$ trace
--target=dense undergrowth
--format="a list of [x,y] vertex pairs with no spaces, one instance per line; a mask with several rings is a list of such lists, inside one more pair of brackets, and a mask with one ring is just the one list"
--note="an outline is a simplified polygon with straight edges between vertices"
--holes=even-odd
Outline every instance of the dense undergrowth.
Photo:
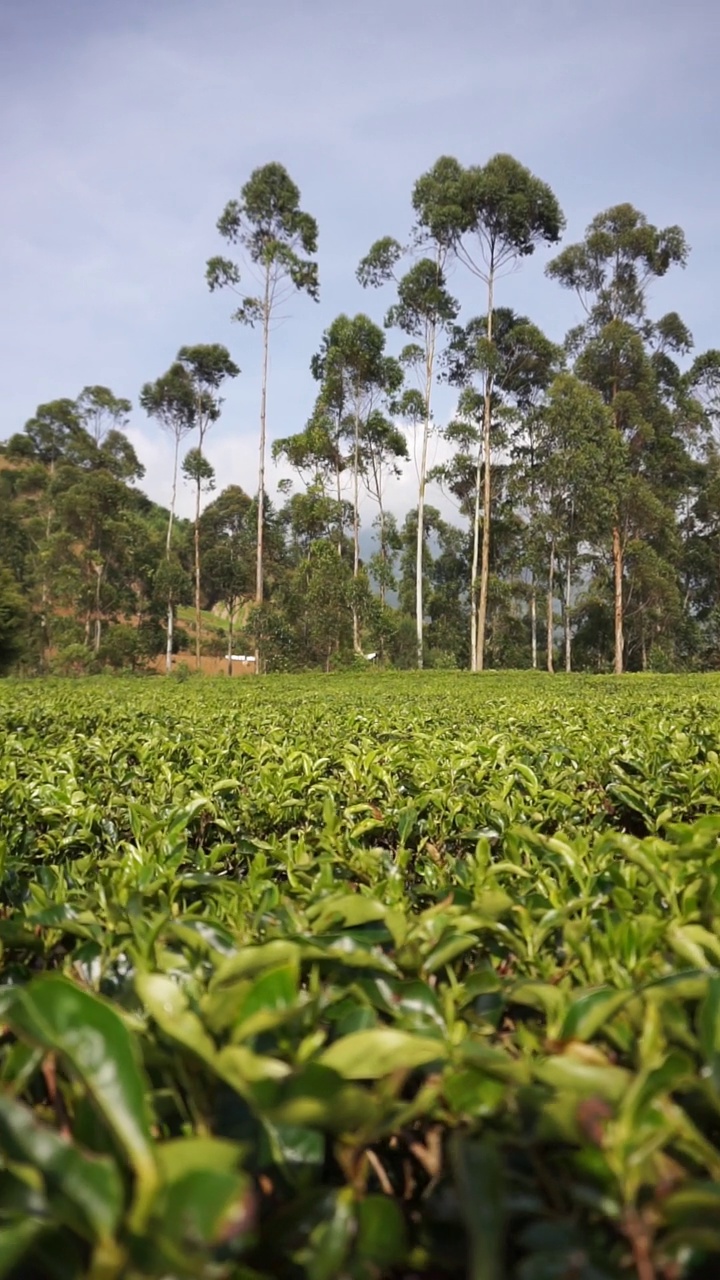
[[611,1280],[697,1280],[716,1275],[720,1241],[720,679],[405,675],[342,679],[5,683],[0,689],[1,1020],[0,1063],[0,1277],[78,1279],[201,1277],[205,1280],[409,1280]]

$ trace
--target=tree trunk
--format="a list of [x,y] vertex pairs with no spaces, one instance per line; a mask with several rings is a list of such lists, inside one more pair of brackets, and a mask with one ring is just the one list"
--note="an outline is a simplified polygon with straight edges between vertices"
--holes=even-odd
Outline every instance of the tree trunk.
[[555,569],[555,542],[551,539],[550,548],[550,557],[548,579],[547,606],[547,669],[550,674],[554,674],[554,591]]
[[168,599],[167,618],[166,653],[166,659],[165,663],[166,669],[166,674],[170,675],[172,668],[173,638],[174,628],[174,609],[171,594]]
[[381,568],[380,595],[381,604],[384,608],[386,604],[387,587],[386,586],[387,564],[387,551],[385,535],[385,520],[384,509],[381,496],[379,499],[379,531],[380,553]]
[[[41,623],[42,645],[42,664],[44,668],[48,651],[50,647],[50,628],[48,618],[50,610],[50,592],[48,579],[47,564],[49,552],[49,545],[54,509],[52,499],[50,499],[46,513],[45,528],[45,546],[40,558],[42,569],[41,592]],[[53,456],[50,463],[50,485],[51,489],[55,473],[55,461]]]
[[[359,547],[359,474],[360,450],[360,418],[359,413],[356,409],[355,418],[355,427],[353,465],[353,580],[357,580],[359,576],[359,564],[360,560]],[[353,600],[352,612],[353,618],[353,646],[355,654],[360,652],[360,642],[359,619],[356,600]]]
[[233,652],[234,630],[233,626],[234,618],[234,609],[229,607],[228,612],[228,668],[227,673],[230,678],[233,674],[233,667],[232,656]]
[[623,604],[623,554],[621,537],[619,528],[616,524],[613,528],[613,559],[614,581],[614,668],[615,674],[622,674],[624,663]]
[[537,620],[537,597],[534,576],[531,589],[530,604],[531,642],[531,661],[532,669],[536,671],[538,664],[538,643]]
[[[180,436],[176,430],[175,437],[175,443],[171,500],[166,539],[166,559],[169,566],[171,557],[171,545],[176,499],[178,460]],[[170,675],[172,668],[173,635],[174,629],[174,611],[172,595],[172,587],[168,588],[168,596],[166,654],[166,674]]]
[[425,392],[424,396],[425,416],[423,427],[418,493],[416,560],[416,638],[417,666],[420,671],[423,667],[424,658],[424,516],[427,479],[427,463],[432,406],[432,386],[436,341],[436,324],[431,322],[426,329],[425,364]]
[[566,561],[565,572],[565,584],[563,613],[564,635],[565,669],[566,673],[570,673],[572,669],[572,642],[570,613],[571,603],[572,561],[568,550]]
[[201,480],[198,475],[196,490],[196,504],[194,534],[195,568],[195,620],[196,636],[195,640],[196,668],[199,672],[201,664],[201,652],[200,629],[201,625],[200,596],[201,571],[200,566],[200,534],[199,527],[201,492]]
[[101,597],[102,565],[93,564],[96,575],[95,595],[94,608],[94,629],[93,650],[96,657],[100,649],[102,625],[100,613]]
[[[484,656],[489,582],[491,516],[491,425],[493,377],[488,371],[485,382],[483,417],[484,488],[483,497],[483,531],[481,556],[480,597],[478,613],[477,652],[477,670],[482,672],[484,665]],[[492,345],[493,337],[494,273],[492,262],[490,263],[488,281],[487,342]]]
[[343,543],[343,527],[342,504],[341,472],[340,466],[336,463],[336,488],[338,508],[338,544],[337,548],[339,557],[342,557]]
[[418,497],[416,551],[416,658],[418,670],[422,670],[424,661],[424,583],[423,579],[424,541],[424,518],[427,460],[429,425],[426,417],[423,429]]
[[478,578],[480,535],[480,491],[482,472],[483,449],[481,444],[478,450],[475,489],[475,498],[473,522],[473,543],[471,567],[470,612],[471,644],[471,672],[478,671],[477,661],[478,596]]
[[[271,305],[270,294],[270,272],[266,267],[265,278],[265,289],[263,307],[263,358],[261,395],[258,488],[257,541],[256,566],[256,605],[261,606],[264,596],[264,496],[266,437],[267,393],[269,362],[269,332]],[[255,660],[255,673],[259,675],[261,670],[261,657],[259,647],[256,641]]]

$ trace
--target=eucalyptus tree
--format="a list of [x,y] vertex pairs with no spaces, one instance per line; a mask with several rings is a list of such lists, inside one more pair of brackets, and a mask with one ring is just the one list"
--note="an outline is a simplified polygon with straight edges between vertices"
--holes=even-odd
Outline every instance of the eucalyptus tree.
[[542,518],[548,553],[547,606],[547,662],[549,671],[553,671],[555,574],[559,557],[564,563],[564,581],[561,595],[564,639],[564,666],[568,673],[572,666],[571,602],[574,572],[581,543],[596,544],[611,522],[614,473],[623,452],[622,441],[615,438],[611,412],[598,392],[570,373],[562,373],[553,382],[537,425],[535,482],[543,513]]
[[457,259],[485,286],[485,306],[483,422],[483,522],[477,624],[476,669],[483,669],[490,569],[492,474],[491,448],[494,376],[494,336],[495,292],[498,279],[514,269],[520,260],[532,255],[538,245],[557,243],[566,222],[552,189],[510,155],[497,154],[484,165],[465,168],[453,157],[443,157],[416,183],[414,203],[427,230],[450,244]]
[[408,458],[407,442],[403,433],[395,426],[394,422],[379,410],[374,410],[367,418],[362,431],[363,479],[368,493],[378,507],[377,527],[379,548],[379,582],[381,603],[385,605],[388,580],[389,543],[387,521],[387,513],[385,507],[385,490],[387,479],[391,476],[398,477],[401,473],[400,463]]
[[197,406],[196,393],[190,373],[183,363],[176,361],[167,372],[153,382],[144,384],[140,394],[140,403],[148,416],[156,420],[161,429],[171,436],[173,444],[172,485],[166,536],[166,566],[165,575],[167,583],[166,673],[170,674],[172,666],[175,602],[177,575],[172,573],[172,537],[176,506],[179,451],[182,440],[197,427]]
[[[320,351],[313,357],[311,368],[313,375],[321,385],[318,404],[333,417],[350,439],[353,494],[353,578],[357,583],[360,573],[360,483],[367,461],[364,450],[367,425],[376,411],[392,404],[403,384],[403,371],[397,360],[385,354],[386,334],[363,313],[351,318],[343,314],[337,317],[323,335]],[[360,651],[359,610],[353,604],[353,645],[356,652]]]
[[294,435],[273,441],[272,459],[286,461],[298,475],[308,493],[312,492],[321,501],[326,517],[331,511],[335,526],[335,538],[338,555],[342,555],[348,507],[343,498],[342,478],[350,460],[343,447],[343,438],[346,425],[341,406],[338,413],[322,402],[323,392],[321,391],[318,403],[304,429]]
[[254,545],[253,501],[239,486],[231,485],[224,489],[215,500],[206,507],[201,516],[200,527],[205,583],[211,599],[220,602],[225,608],[228,627],[227,675],[232,676],[233,671],[232,658],[235,628],[240,603],[252,595],[252,565]]
[[182,468],[186,478],[195,485],[194,541],[195,563],[195,631],[196,667],[200,668],[201,592],[200,509],[202,492],[214,484],[214,472],[203,452],[204,441],[209,429],[220,416],[222,401],[220,390],[227,379],[237,377],[240,371],[226,348],[220,344],[199,344],[182,347],[178,353],[177,362],[185,372],[192,389],[195,418],[194,424],[198,434],[198,444],[185,457]]
[[424,591],[423,582],[424,513],[428,478],[428,449],[433,420],[432,397],[440,336],[456,319],[459,305],[446,288],[446,269],[452,246],[451,236],[429,226],[426,221],[422,201],[417,200],[417,184],[412,198],[417,218],[411,237],[412,265],[401,275],[399,268],[408,251],[395,239],[388,237],[376,241],[358,267],[357,276],[363,287],[377,287],[390,281],[395,283],[398,298],[388,311],[385,320],[386,327],[397,327],[415,342],[405,347],[401,359],[404,366],[415,373],[418,386],[408,389],[402,405],[406,417],[421,427],[420,448],[416,452],[418,487],[415,606],[418,668],[423,666]]
[[38,406],[34,415],[26,423],[22,432],[11,436],[7,446],[7,457],[33,464],[33,472],[37,477],[37,499],[33,504],[33,516],[28,522],[28,534],[34,550],[34,589],[38,592],[35,603],[39,616],[43,660],[52,643],[51,624],[59,578],[59,560],[64,558],[64,539],[57,520],[59,474],[62,469],[85,465],[93,447],[92,439],[81,422],[75,399],[64,397]]
[[127,547],[130,532],[127,520],[132,498],[128,482],[143,475],[144,469],[137,458],[130,442],[126,440],[119,475],[109,466],[78,467],[57,502],[64,529],[71,537],[71,558],[76,568],[77,604],[84,618],[85,643],[97,656],[101,646],[103,622],[122,612],[134,612],[135,586],[128,580]]
[[132,406],[129,400],[115,396],[111,390],[104,386],[94,385],[85,387],[76,401],[76,406],[79,419],[84,428],[100,448],[110,432],[124,431],[127,427]]
[[708,429],[717,434],[720,423],[720,349],[710,349],[696,357],[684,378],[684,387],[695,400],[705,418]]
[[648,222],[646,216],[625,202],[597,215],[587,229],[584,240],[565,249],[547,266],[547,275],[577,294],[585,312],[585,322],[569,335],[569,347],[578,355],[577,372],[600,391],[612,411],[615,434],[629,446],[625,471],[617,473],[612,531],[614,666],[616,674],[624,670],[624,569],[633,509],[637,504],[645,448],[655,435],[652,418],[658,403],[656,372],[645,344],[659,331],[677,349],[687,343],[687,331],[671,333],[675,326],[653,325],[647,317],[648,288],[674,265],[685,266],[689,250],[682,229],[675,225],[660,229]]
[[[226,206],[217,223],[218,232],[227,242],[241,250],[243,264],[221,256],[214,256],[207,263],[206,278],[211,291],[226,287],[240,295],[240,304],[231,318],[246,325],[260,324],[262,332],[262,359],[258,485],[256,568],[256,605],[263,601],[263,545],[267,410],[270,340],[273,324],[283,319],[281,313],[293,292],[302,292],[317,301],[319,297],[318,265],[313,256],[317,251],[318,230],[316,220],[300,207],[300,192],[281,163],[270,163],[254,170],[242,188],[239,199],[233,199]],[[244,294],[240,288],[242,267],[250,271],[259,288],[258,294]]]
[[[482,615],[482,571],[478,574],[481,546],[485,547],[486,526],[491,517],[495,493],[491,463],[492,451],[528,436],[532,456],[533,416],[540,400],[562,362],[562,353],[531,321],[508,308],[496,308],[490,320],[482,315],[454,328],[445,359],[448,382],[461,388],[457,419],[448,435],[458,443],[458,457],[444,469],[444,477],[463,502],[471,523],[472,553],[470,572],[470,640],[471,670],[483,670],[487,600]],[[527,515],[532,520],[534,503],[531,466],[522,498],[527,504]],[[531,624],[534,652],[536,652],[536,619],[534,582],[531,586]],[[490,430],[488,435],[487,404],[490,383]],[[524,443],[521,448],[525,465],[530,461]],[[492,344],[488,340],[488,326],[493,334]],[[490,562],[488,558],[487,575],[489,585]]]

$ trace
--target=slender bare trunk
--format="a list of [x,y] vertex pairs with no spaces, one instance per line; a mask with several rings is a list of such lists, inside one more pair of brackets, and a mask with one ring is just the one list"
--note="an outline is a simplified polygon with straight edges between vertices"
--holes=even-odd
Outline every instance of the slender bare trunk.
[[[50,497],[46,514],[45,527],[45,546],[40,558],[42,569],[41,594],[41,623],[42,645],[42,663],[45,663],[47,652],[50,646],[50,630],[48,618],[50,610],[50,593],[48,579],[48,566],[49,546],[54,508],[52,497]],[[50,488],[52,488],[55,471],[55,460],[51,457],[50,468]]]
[[423,427],[418,494],[416,557],[416,631],[417,663],[418,669],[423,669],[424,651],[424,519],[427,480],[427,466],[432,407],[432,383],[435,357],[437,326],[431,321],[426,331],[425,391],[424,395],[425,415]]
[[101,641],[102,623],[100,615],[102,570],[102,565],[94,565],[96,576],[94,611],[94,632],[93,649],[95,656],[99,653]]
[[[270,271],[266,266],[263,311],[263,353],[260,422],[258,485],[256,577],[256,606],[262,605],[264,594],[264,494],[265,472],[267,406],[267,395],[269,360],[269,332],[271,307],[270,290]],[[255,674],[261,674],[261,658],[259,646],[256,641],[255,660]]]
[[227,673],[230,678],[233,674],[233,663],[232,659],[234,638],[234,609],[229,607],[228,612],[228,664]]
[[[614,593],[614,670],[615,674],[622,674],[624,666],[623,601],[623,549],[619,521],[614,523],[612,534],[612,546]],[[612,390],[612,403],[616,430],[620,431],[619,416],[614,406],[618,393],[618,382],[614,380]]]
[[572,671],[572,648],[571,619],[570,614],[571,602],[572,560],[569,550],[566,557],[565,575],[564,607],[563,611],[565,667],[566,674]]
[[170,675],[172,668],[173,640],[174,630],[174,608],[171,593],[168,598],[167,615],[166,640],[166,649],[165,662],[166,674]]
[[196,502],[194,534],[195,568],[195,623],[196,635],[195,639],[196,669],[200,671],[201,661],[201,647],[200,634],[201,622],[200,599],[201,577],[200,554],[200,532],[199,528],[201,493],[201,479],[199,474],[196,486]]
[[423,427],[423,439],[421,453],[421,473],[418,491],[417,526],[416,537],[416,658],[418,671],[423,669],[424,653],[424,591],[423,574],[425,486],[425,476],[427,457],[427,448],[428,426],[426,421]]
[[532,669],[536,671],[538,664],[538,640],[537,617],[537,597],[535,580],[533,575],[530,600],[531,647],[531,661]]
[[648,655],[644,624],[641,620],[641,668],[643,672],[646,672],[648,668]]
[[614,668],[615,674],[623,674],[624,645],[623,622],[623,554],[621,537],[619,528],[616,524],[613,528],[613,560],[614,582]]
[[477,672],[477,635],[478,613],[478,576],[480,541],[480,493],[482,470],[483,449],[481,444],[478,449],[475,485],[475,497],[473,523],[473,543],[471,569],[470,615],[471,639],[471,672]]
[[554,673],[554,595],[555,567],[555,543],[553,538],[550,544],[550,557],[548,577],[547,606],[547,669],[550,674]]
[[386,587],[387,565],[387,550],[385,536],[385,518],[384,509],[381,496],[379,494],[379,532],[380,552],[381,568],[380,597],[382,606],[385,607],[387,590]]
[[339,557],[342,557],[343,529],[342,502],[341,473],[340,465],[336,463],[336,488],[338,508],[338,544],[337,548]]
[[[172,534],[176,501],[178,460],[180,439],[179,433],[175,432],[175,441],[171,500],[166,539],[166,559],[169,565],[171,557],[171,550]],[[172,668],[172,661],[174,626],[174,608],[172,587],[169,585],[168,592],[166,650],[166,674],[170,675]]]
[[[490,545],[491,523],[491,426],[493,377],[488,371],[485,381],[483,416],[483,444],[484,460],[483,525],[477,643],[477,671],[483,671],[489,583]],[[490,263],[488,281],[487,343],[492,345],[493,335],[494,275],[492,263]]]
[[[354,448],[353,461],[353,580],[358,580],[360,559],[359,546],[359,472],[360,458],[360,417],[359,412],[356,408],[355,417]],[[352,608],[353,620],[353,646],[355,654],[360,652],[360,642],[359,619],[356,602],[354,599]]]

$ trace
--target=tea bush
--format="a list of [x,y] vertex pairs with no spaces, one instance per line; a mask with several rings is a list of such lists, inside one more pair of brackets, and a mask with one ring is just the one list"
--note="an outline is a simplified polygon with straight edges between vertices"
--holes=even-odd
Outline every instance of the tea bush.
[[187,1277],[209,1280],[416,1280],[603,1280],[710,1277],[720,1254],[720,677],[645,677],[621,679],[407,673],[356,678],[288,677],[217,681],[103,680],[6,683],[0,687],[0,857],[2,861],[0,1101],[0,1276],[98,1280]]

